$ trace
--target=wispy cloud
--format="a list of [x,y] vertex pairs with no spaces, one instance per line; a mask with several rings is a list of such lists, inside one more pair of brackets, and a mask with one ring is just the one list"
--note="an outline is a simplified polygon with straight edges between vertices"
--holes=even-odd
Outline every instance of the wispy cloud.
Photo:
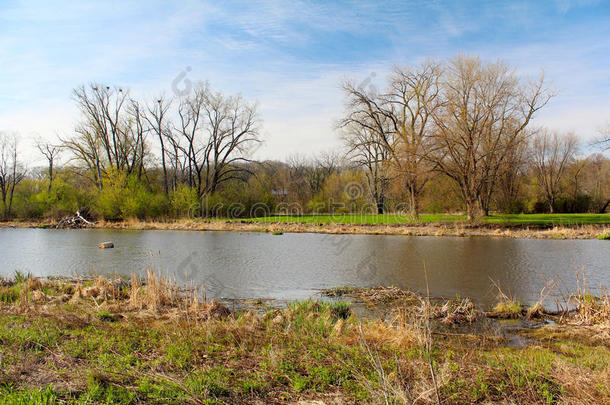
[[519,1],[404,2],[320,1],[189,1],[183,2],[147,1],[77,2],[9,1],[0,5],[0,127],[20,131],[24,136],[33,132],[48,134],[71,131],[76,114],[70,95],[74,86],[91,81],[100,81],[130,87],[135,94],[153,95],[163,91],[169,94],[172,80],[189,65],[189,79],[209,79],[216,88],[259,100],[268,139],[259,156],[281,158],[296,151],[310,153],[339,144],[332,123],[340,116],[343,104],[339,83],[345,76],[362,80],[374,71],[380,86],[392,64],[416,63],[427,57],[448,57],[459,52],[476,53],[490,59],[502,58],[517,66],[521,74],[536,75],[542,67],[561,93],[540,117],[540,122],[560,128],[576,129],[585,138],[610,117],[610,105],[605,96],[610,88],[610,30],[606,21],[610,8],[606,3],[593,1],[559,1],[550,3]]

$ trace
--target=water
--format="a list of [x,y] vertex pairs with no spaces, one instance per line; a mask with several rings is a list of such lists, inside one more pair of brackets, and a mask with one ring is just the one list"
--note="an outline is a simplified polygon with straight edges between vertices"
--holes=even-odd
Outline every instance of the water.
[[[537,301],[541,291],[550,279],[558,280],[565,289],[573,291],[577,288],[577,278],[584,270],[588,285],[596,292],[600,286],[610,287],[610,242],[594,240],[547,240],[469,237],[465,238],[362,235],[289,234],[277,235],[262,233],[173,231],[66,230],[22,229],[1,228],[0,233],[0,276],[10,276],[17,270],[40,276],[67,276],[89,274],[121,274],[142,273],[151,265],[157,270],[175,277],[178,282],[205,283],[208,297],[300,299],[318,294],[319,289],[341,286],[395,286],[422,292],[426,292],[426,274],[431,294],[435,296],[469,296],[482,306],[492,303],[498,295],[491,280],[496,281],[507,294],[511,294],[526,304]],[[96,246],[103,241],[113,241],[116,249],[100,249]]]

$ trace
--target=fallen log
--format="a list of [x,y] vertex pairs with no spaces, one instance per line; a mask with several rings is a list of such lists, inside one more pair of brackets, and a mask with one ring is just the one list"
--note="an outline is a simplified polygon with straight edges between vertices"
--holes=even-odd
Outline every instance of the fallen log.
[[79,229],[93,226],[96,224],[86,219],[84,215],[81,214],[81,210],[77,210],[75,214],[66,217],[59,221],[55,229]]

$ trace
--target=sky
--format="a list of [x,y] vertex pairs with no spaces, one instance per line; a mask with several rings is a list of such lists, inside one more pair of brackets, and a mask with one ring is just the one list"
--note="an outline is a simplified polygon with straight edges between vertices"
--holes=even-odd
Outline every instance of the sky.
[[428,58],[449,58],[460,53],[480,56],[489,61],[500,59],[514,66],[520,76],[534,78],[543,71],[558,95],[535,118],[533,125],[574,132],[586,142],[595,136],[600,127],[610,122],[610,1],[561,0],[553,1],[272,1],[96,1],[0,0],[0,130],[18,133],[21,146],[30,162],[43,163],[32,147],[35,138],[51,139],[72,133],[78,116],[71,92],[82,83],[97,82],[129,88],[133,96],[150,99],[162,93],[170,97],[198,80],[208,80],[213,88],[229,94],[241,93],[246,99],[258,102],[264,143],[255,153],[254,159],[281,159],[295,154],[308,155],[339,148],[341,142],[334,126],[345,108],[340,83],[348,79],[382,88],[393,65],[414,65]]

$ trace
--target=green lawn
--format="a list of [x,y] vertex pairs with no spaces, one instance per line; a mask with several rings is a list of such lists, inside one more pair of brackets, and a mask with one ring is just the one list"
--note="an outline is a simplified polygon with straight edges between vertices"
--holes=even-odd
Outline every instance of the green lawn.
[[[299,216],[285,215],[251,218],[244,220],[253,222],[320,223],[325,224],[329,223],[352,224],[395,224],[418,223],[447,223],[466,222],[466,215],[438,214],[422,214],[416,222],[406,215],[385,214],[381,215],[371,214],[338,214],[336,215],[303,215]],[[610,224],[610,214],[517,214],[493,215],[483,218],[483,223],[511,225],[561,225]]]

